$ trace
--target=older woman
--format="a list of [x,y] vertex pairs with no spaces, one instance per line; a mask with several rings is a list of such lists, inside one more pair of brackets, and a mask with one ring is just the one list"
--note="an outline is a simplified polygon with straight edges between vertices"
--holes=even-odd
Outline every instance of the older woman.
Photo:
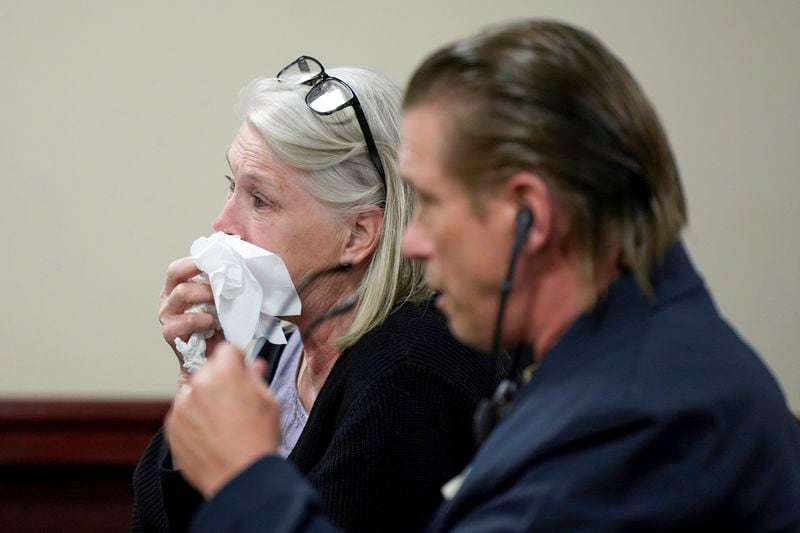
[[[496,363],[459,345],[449,334],[443,317],[433,308],[418,265],[401,256],[399,243],[412,209],[412,192],[395,170],[400,91],[393,83],[373,72],[353,67],[326,71],[318,61],[302,56],[274,78],[256,79],[241,92],[243,121],[228,153],[230,192],[214,227],[280,255],[296,285],[335,265],[351,264],[351,269],[318,278],[301,289],[302,315],[288,318],[297,327],[274,370],[270,386],[281,402],[282,451],[320,492],[324,509],[335,523],[353,531],[417,530],[440,501],[440,486],[459,472],[475,450],[470,423],[477,400],[496,383]],[[171,462],[168,446],[160,432],[145,452],[135,472],[134,528],[147,531],[184,530],[203,498],[188,484]],[[159,315],[167,342],[212,328],[212,315],[184,312],[191,305],[214,301],[209,286],[189,281],[198,271],[189,257],[170,265]],[[355,307],[328,320],[320,319],[354,294],[358,297]],[[219,335],[209,339],[211,350]]]

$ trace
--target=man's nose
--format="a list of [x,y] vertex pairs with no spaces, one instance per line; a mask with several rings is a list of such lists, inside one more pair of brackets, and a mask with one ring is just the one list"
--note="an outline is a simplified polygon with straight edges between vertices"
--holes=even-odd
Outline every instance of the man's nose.
[[409,223],[406,228],[402,241],[402,250],[405,255],[413,259],[425,261],[431,257],[433,253],[433,244],[419,220],[417,213],[414,213]]

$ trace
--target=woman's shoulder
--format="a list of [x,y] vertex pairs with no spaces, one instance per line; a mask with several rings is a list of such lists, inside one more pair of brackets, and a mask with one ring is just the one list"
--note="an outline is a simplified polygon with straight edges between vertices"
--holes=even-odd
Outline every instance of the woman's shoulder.
[[389,375],[396,375],[400,369],[408,370],[418,368],[421,372],[468,390],[484,390],[498,380],[500,363],[488,355],[462,344],[450,333],[445,316],[435,308],[431,299],[420,304],[406,303],[399,305],[380,326],[373,329],[348,350],[347,357],[350,377],[364,385],[369,382],[382,381]]
[[407,348],[422,344],[431,343],[435,346],[442,344],[454,349],[465,352],[471,352],[471,349],[459,343],[448,330],[446,318],[435,306],[433,298],[419,303],[406,302],[399,305],[390,313],[384,322],[370,331],[354,346],[352,350],[372,349],[389,339],[394,343]]

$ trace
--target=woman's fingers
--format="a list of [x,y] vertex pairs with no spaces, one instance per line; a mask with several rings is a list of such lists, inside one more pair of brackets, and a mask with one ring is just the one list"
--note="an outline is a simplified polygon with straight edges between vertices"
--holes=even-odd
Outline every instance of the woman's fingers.
[[163,324],[162,331],[163,337],[169,344],[174,346],[174,340],[177,337],[186,342],[193,333],[198,332],[203,332],[214,329],[215,323],[215,317],[209,313],[195,312],[191,312],[172,317]]
[[170,295],[176,286],[189,280],[193,277],[201,273],[195,264],[192,257],[188,256],[174,261],[168,266],[166,276],[165,286],[162,294],[162,298]]
[[201,304],[213,304],[214,300],[212,291],[210,285],[205,283],[185,282],[177,285],[173,289],[167,296],[162,297],[159,312],[159,320],[162,324],[166,324],[172,317],[184,314],[189,306]]

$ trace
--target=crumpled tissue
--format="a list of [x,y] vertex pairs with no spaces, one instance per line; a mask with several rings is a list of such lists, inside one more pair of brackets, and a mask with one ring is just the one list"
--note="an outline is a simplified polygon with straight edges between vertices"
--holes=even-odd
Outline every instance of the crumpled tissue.
[[[214,299],[214,308],[207,304],[190,307],[186,312],[208,312],[215,315],[227,341],[243,350],[254,339],[266,338],[272,344],[286,344],[286,339],[278,316],[300,315],[301,306],[299,298],[284,263],[280,257],[273,253],[245,241],[238,236],[217,232],[208,237],[200,237],[193,242],[190,251],[196,265],[203,273],[191,281],[210,283]],[[191,373],[205,363],[205,339],[213,336],[214,330],[193,333],[187,343],[176,337],[175,343],[184,360],[184,367]]]

